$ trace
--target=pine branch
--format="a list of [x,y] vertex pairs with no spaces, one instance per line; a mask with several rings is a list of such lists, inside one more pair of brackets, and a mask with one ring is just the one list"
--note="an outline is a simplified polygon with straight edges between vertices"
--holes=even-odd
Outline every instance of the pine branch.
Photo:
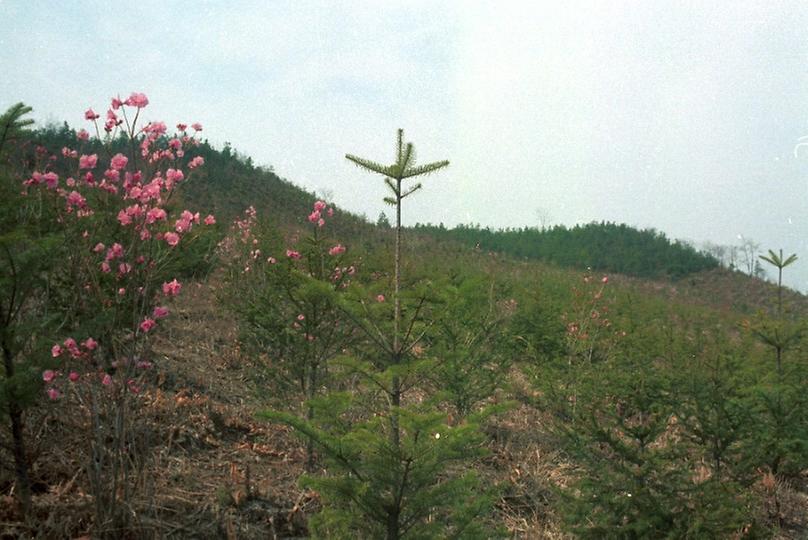
[[407,178],[421,175],[426,174],[430,174],[436,171],[449,165],[449,161],[441,161],[415,167],[405,171],[402,178]]
[[10,107],[4,114],[0,115],[0,152],[6,141],[15,139],[24,132],[26,127],[34,124],[34,120],[21,118],[34,110],[29,106],[24,105],[24,103],[20,102]]
[[355,156],[348,154],[346,154],[345,158],[353,162],[358,166],[366,169],[372,172],[375,172],[386,176],[390,176],[390,167],[382,165],[378,163]]
[[412,143],[407,143],[402,157],[396,165],[397,170],[396,178],[404,178],[404,174],[405,174],[409,166],[412,162],[414,165],[414,147]]

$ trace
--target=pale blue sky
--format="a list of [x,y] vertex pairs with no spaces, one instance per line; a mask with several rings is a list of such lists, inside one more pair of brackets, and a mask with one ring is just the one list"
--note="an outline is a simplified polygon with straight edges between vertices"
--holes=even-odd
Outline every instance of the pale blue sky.
[[792,285],[808,290],[808,149],[797,159],[792,152],[799,136],[808,135],[808,5],[804,2],[466,2],[60,2],[0,0],[0,109],[20,100],[34,107],[36,119],[83,124],[82,112],[89,106],[103,110],[111,96],[140,90],[150,96],[147,119],[201,121],[212,143],[231,142],[235,148],[309,190],[329,190],[339,205],[375,218],[383,208],[383,182],[354,168],[343,157],[346,152],[391,162],[395,130],[402,126],[424,161],[450,158],[451,168],[426,180],[426,188],[405,207],[405,220],[509,226],[536,225],[536,209],[545,208],[554,224],[610,220],[663,230],[670,236],[697,241],[734,242],[739,234],[802,256],[787,278]]

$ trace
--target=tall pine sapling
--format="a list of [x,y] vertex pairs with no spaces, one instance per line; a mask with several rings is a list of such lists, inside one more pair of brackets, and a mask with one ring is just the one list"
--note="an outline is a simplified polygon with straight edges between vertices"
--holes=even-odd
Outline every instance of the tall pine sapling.
[[[20,196],[19,186],[0,161],[0,224],[0,347],[4,371],[0,387],[0,406],[8,416],[17,495],[24,518],[28,516],[31,504],[31,496],[28,457],[25,439],[25,408],[34,401],[34,392],[40,388],[36,383],[36,353],[43,352],[36,347],[37,334],[53,321],[44,309],[46,305],[48,270],[56,255],[59,245],[53,242],[53,237],[41,228],[35,212],[19,211],[30,206],[31,200]],[[6,144],[19,138],[33,121],[22,117],[33,110],[19,102],[0,116],[0,160],[4,158],[3,151]]]
[[797,261],[797,255],[793,254],[784,259],[782,249],[777,254],[770,249],[768,256],[761,255],[759,258],[778,268],[777,303],[776,319],[762,319],[752,329],[753,333],[764,343],[773,348],[775,353],[777,376],[782,381],[783,373],[782,359],[784,352],[797,342],[802,332],[802,326],[792,324],[784,318],[782,293],[783,293],[782,279],[783,269]]
[[[404,190],[403,180],[429,174],[448,166],[449,162],[445,160],[419,166],[415,166],[415,153],[413,143],[403,143],[403,129],[398,129],[396,162],[388,166],[349,154],[346,158],[365,170],[383,175],[385,183],[390,189],[393,196],[385,198],[385,202],[395,206],[396,212],[394,269],[394,304],[393,335],[389,353],[392,365],[400,364],[406,351],[412,348],[415,343],[403,343],[401,339],[401,300],[400,296],[401,280],[401,262],[402,230],[401,221],[403,200],[423,187],[418,183]],[[401,390],[398,376],[393,376],[391,395],[392,402],[391,415],[391,445],[398,447],[399,431],[396,408],[401,404]]]
[[385,200],[397,206],[395,267],[392,302],[379,289],[370,293],[356,284],[352,293],[355,301],[345,301],[343,308],[346,314],[365,335],[365,344],[358,344],[352,351],[362,358],[342,360],[341,369],[357,381],[353,392],[331,392],[314,400],[314,422],[274,412],[263,413],[265,417],[286,422],[316,442],[325,459],[329,472],[327,476],[304,476],[303,484],[316,490],[322,498],[324,510],[310,520],[311,533],[321,537],[399,538],[444,537],[485,538],[484,523],[479,517],[490,508],[491,498],[478,490],[475,474],[464,471],[464,461],[481,454],[482,436],[474,420],[452,427],[446,425],[446,413],[435,408],[429,400],[409,399],[409,390],[424,378],[422,369],[431,363],[416,350],[434,323],[433,296],[428,287],[402,286],[401,202],[421,185],[404,190],[403,180],[446,167],[445,161],[419,167],[414,165],[412,144],[404,144],[399,130],[396,164],[387,167],[353,156],[347,158],[368,170],[382,174],[393,195]]

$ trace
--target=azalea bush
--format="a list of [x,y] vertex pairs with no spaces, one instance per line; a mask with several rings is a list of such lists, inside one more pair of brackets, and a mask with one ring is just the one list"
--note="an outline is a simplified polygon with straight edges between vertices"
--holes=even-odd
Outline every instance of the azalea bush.
[[94,500],[98,535],[132,525],[134,492],[143,483],[138,474],[149,460],[146,439],[140,435],[138,411],[146,383],[146,374],[152,366],[151,338],[171,311],[171,302],[183,287],[172,272],[180,255],[178,246],[193,243],[200,229],[214,224],[216,219],[175,206],[175,195],[205,161],[192,155],[201,126],[180,124],[172,135],[163,121],[140,122],[149,99],[142,93],[133,93],[125,100],[113,98],[103,120],[92,108],[84,113],[95,135],[84,129],[78,131],[74,147],[63,147],[58,155],[42,154],[22,183],[25,196],[33,207],[47,208],[60,230],[60,243],[66,248],[50,283],[56,292],[51,307],[61,319],[42,373],[46,395],[65,411],[64,418],[73,418],[78,427],[88,430],[85,468]]
[[[235,222],[230,235],[222,246],[230,263],[225,298],[233,299],[228,303],[239,318],[242,339],[248,351],[267,359],[263,370],[268,384],[276,395],[308,401],[333,384],[333,369],[330,363],[339,356],[356,340],[357,332],[339,306],[339,294],[347,288],[356,272],[356,266],[351,262],[346,247],[328,236],[328,223],[334,215],[334,210],[325,201],[317,200],[308,215],[308,234],[301,239],[296,235],[287,246],[271,228],[259,225],[255,209],[251,207]],[[307,453],[309,469],[313,468],[314,460],[313,448],[310,442]],[[311,421],[315,409],[309,404],[302,407],[305,416]]]

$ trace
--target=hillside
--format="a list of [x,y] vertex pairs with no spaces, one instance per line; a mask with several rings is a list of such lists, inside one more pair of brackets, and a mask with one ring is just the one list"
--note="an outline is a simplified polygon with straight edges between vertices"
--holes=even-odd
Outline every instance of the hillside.
[[526,227],[519,229],[495,230],[478,226],[460,226],[450,229],[430,225],[416,226],[417,231],[429,234],[441,239],[452,239],[483,250],[503,252],[513,256],[548,262],[581,270],[591,268],[595,270],[649,278],[678,278],[701,271],[717,268],[720,264],[711,256],[697,251],[690,246],[677,241],[671,241],[663,233],[653,230],[639,230],[624,224],[602,222],[580,225],[570,228],[561,225],[543,229]]
[[[120,201],[105,221],[100,209],[91,228],[75,220],[60,198],[53,210],[62,221],[46,222],[48,190],[19,196],[19,163],[35,159],[33,145],[21,144],[3,164],[3,246],[12,246],[5,260],[25,263],[33,282],[6,263],[0,275],[4,302],[13,301],[23,283],[31,292],[18,319],[4,318],[3,349],[19,351],[16,376],[6,367],[3,403],[11,418],[16,403],[24,405],[33,502],[26,522],[11,466],[0,475],[2,537],[261,538],[370,536],[386,497],[395,481],[414,508],[412,521],[430,538],[451,530],[458,537],[572,538],[637,537],[804,538],[808,531],[808,427],[803,386],[808,377],[802,321],[808,313],[806,297],[786,291],[784,314],[775,308],[776,286],[718,268],[714,260],[658,233],[612,224],[518,231],[420,226],[404,231],[400,328],[395,321],[394,229],[372,225],[308,193],[229,148],[218,150],[203,141],[189,152],[205,161],[165,208],[178,215],[187,207],[216,216],[216,225],[172,220],[156,246],[143,239],[142,261],[156,252],[155,304],[140,308],[142,292],[121,281],[141,270],[98,271],[94,254],[118,262],[109,242],[96,252],[94,235],[117,230],[133,200]],[[46,385],[81,361],[81,380],[108,376],[119,382],[45,398]],[[99,459],[123,455],[131,473],[111,494],[92,482]],[[32,137],[56,155],[75,142],[75,132],[66,127],[35,132]],[[150,367],[127,381],[128,364],[114,354],[134,345],[131,358]],[[67,341],[95,335],[112,363],[97,361],[93,346]],[[111,427],[119,410],[129,411],[130,431],[121,439]],[[100,519],[102,495],[119,502],[120,514]],[[185,235],[176,250],[163,245],[176,227]],[[386,334],[411,343],[405,352],[390,349]],[[127,141],[106,149],[91,140],[87,150],[115,154]],[[12,450],[13,434],[4,421],[2,444]],[[399,433],[402,450],[392,453],[391,431]],[[116,321],[139,309],[138,317],[118,328]],[[168,307],[145,328],[140,320]],[[182,292],[171,289],[171,277],[182,281]]]

